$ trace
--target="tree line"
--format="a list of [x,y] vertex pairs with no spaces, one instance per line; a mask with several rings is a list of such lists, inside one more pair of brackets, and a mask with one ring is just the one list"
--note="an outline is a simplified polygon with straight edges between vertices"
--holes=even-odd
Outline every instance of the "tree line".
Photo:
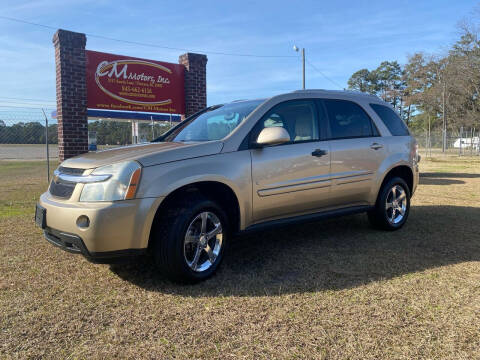
[[480,129],[480,52],[479,27],[474,19],[462,23],[459,27],[459,38],[442,54],[428,54],[420,52],[409,55],[406,64],[401,65],[396,61],[384,61],[374,70],[362,69],[352,74],[348,81],[348,88],[376,95],[394,106],[411,129],[441,129],[445,134],[449,131],[457,131],[461,127]]
[[[0,120],[0,144],[45,144],[46,133],[45,130],[45,125],[39,122],[20,122],[7,126],[4,120]],[[130,122],[106,121],[91,121],[88,126],[88,130],[96,133],[97,145],[124,145],[132,143],[132,127]],[[139,126],[140,141],[149,141],[161,135],[171,127],[166,123],[155,123],[153,126],[148,123],[140,123]],[[57,128],[57,124],[50,124],[48,127],[48,143],[53,144],[58,144]]]
[[[45,126],[38,122],[19,122],[9,126],[6,125],[4,121],[0,120],[0,144],[45,144],[46,135]],[[52,144],[58,143],[57,130],[57,124],[52,124],[48,126],[48,142]]]
[[[109,121],[97,121],[89,122],[89,131],[96,131],[97,145],[124,145],[132,143],[132,126],[131,122],[125,122],[113,121],[107,120]],[[169,129],[170,129],[170,125],[167,123],[155,123],[152,127],[151,123],[139,123],[139,137],[138,141],[150,141],[159,136]]]

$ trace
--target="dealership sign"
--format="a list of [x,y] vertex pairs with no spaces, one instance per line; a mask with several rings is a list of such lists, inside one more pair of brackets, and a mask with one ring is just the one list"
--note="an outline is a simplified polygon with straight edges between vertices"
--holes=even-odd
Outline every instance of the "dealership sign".
[[86,68],[87,88],[87,108],[129,111],[138,111],[183,114],[185,113],[184,84],[184,65],[135,58],[86,50],[87,64]]

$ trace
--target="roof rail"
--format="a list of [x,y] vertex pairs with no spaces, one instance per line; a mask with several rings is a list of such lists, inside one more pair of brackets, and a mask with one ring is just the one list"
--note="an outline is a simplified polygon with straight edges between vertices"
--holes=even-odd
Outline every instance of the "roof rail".
[[293,91],[294,93],[309,92],[319,92],[332,93],[349,94],[362,96],[369,97],[377,99],[379,97],[378,96],[356,90],[337,90],[317,89],[300,89],[302,90],[297,90]]

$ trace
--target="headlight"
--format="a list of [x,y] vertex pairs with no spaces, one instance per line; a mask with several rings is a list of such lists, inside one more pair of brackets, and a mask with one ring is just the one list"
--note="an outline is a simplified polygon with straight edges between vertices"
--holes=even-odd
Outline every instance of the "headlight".
[[99,175],[108,175],[107,180],[98,182],[85,183],[79,200],[83,202],[96,201],[112,201],[130,199],[134,199],[140,178],[141,172],[141,168],[140,164],[134,161],[127,161],[97,168],[90,174],[92,178]]

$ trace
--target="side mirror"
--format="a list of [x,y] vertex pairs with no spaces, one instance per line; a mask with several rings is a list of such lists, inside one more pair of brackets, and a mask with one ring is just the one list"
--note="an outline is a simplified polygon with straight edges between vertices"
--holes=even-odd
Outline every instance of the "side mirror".
[[256,144],[261,147],[264,146],[283,144],[283,143],[290,142],[290,136],[288,132],[282,127],[268,127],[263,129],[257,137]]

